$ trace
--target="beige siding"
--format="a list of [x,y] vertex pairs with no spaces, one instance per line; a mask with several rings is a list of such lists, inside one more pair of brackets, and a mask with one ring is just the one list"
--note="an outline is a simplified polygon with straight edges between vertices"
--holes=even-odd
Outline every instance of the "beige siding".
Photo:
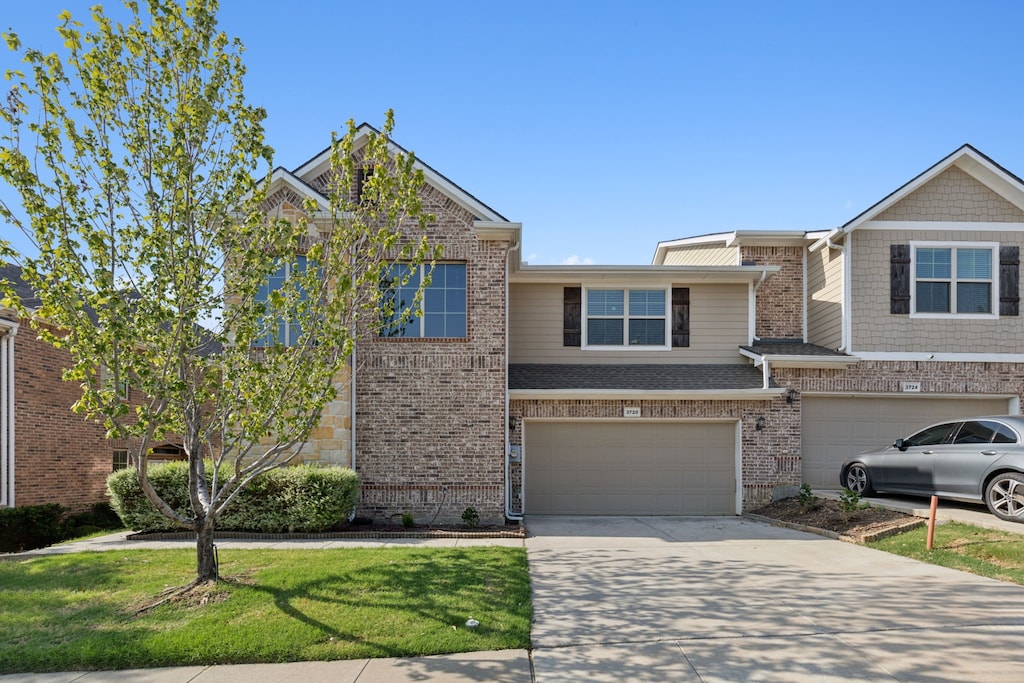
[[876,220],[903,221],[913,220],[922,221],[1013,222],[1024,222],[1024,212],[963,171],[953,166],[878,216]]
[[808,342],[832,349],[836,349],[842,344],[842,251],[825,247],[815,252],[809,252],[807,256],[808,284],[807,297]]
[[673,349],[669,351],[599,350],[563,346],[563,286],[579,286],[575,283],[555,284],[520,284],[510,285],[510,308],[509,363],[748,363],[739,353],[737,347],[748,342],[748,286],[744,284],[689,285],[691,306],[690,347]]
[[696,245],[671,249],[666,253],[664,265],[688,265],[711,266],[719,265],[732,266],[739,265],[738,251],[736,247],[728,247],[717,244],[709,245]]
[[852,281],[851,301],[852,313],[851,342],[853,351],[889,352],[982,353],[1021,353],[1024,349],[1021,344],[1024,333],[1024,317],[1018,316],[993,319],[939,319],[913,318],[908,315],[894,315],[890,313],[890,245],[922,241],[996,242],[1021,246],[1024,242],[1024,225],[1021,232],[957,231],[861,230],[851,233],[849,242],[852,250]]

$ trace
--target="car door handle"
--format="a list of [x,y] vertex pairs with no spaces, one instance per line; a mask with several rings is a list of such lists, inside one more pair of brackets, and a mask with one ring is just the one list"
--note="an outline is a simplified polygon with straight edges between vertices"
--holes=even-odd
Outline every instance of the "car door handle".
[[982,455],[990,456],[999,454],[997,450],[986,450],[981,452]]
[[934,451],[932,450],[926,450],[922,451],[922,454],[934,454]]

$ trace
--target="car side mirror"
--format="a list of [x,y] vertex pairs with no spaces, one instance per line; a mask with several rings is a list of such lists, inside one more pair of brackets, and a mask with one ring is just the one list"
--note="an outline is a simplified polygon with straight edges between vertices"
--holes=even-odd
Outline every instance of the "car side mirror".
[[906,451],[909,446],[905,444],[904,438],[898,438],[893,444],[893,446],[901,451]]

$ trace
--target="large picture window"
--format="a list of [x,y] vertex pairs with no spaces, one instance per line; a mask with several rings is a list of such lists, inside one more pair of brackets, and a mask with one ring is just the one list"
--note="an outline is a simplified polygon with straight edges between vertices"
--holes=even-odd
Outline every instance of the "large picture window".
[[[267,329],[267,333],[259,342],[259,346],[269,346],[279,343],[286,346],[292,346],[296,344],[301,334],[301,325],[287,316],[276,318],[272,321],[265,319],[264,323]],[[282,263],[270,277],[267,283],[260,286],[256,296],[256,302],[268,303],[271,292],[284,289],[285,283],[292,277],[304,273],[307,267],[307,260],[305,256],[297,256],[294,263]],[[306,292],[300,288],[298,293],[300,301],[307,298]]]
[[587,288],[586,293],[586,346],[605,347],[667,347],[667,289],[609,289]]
[[994,315],[994,306],[996,281],[993,276],[997,268],[995,246],[986,244],[946,245],[928,243],[913,245],[913,313],[929,315]]
[[[381,336],[403,338],[465,338],[467,334],[467,280],[465,263],[438,263],[431,269],[429,265],[412,266],[396,265],[390,270],[385,288],[385,300],[392,312],[382,327]],[[416,293],[427,273],[430,273],[430,282],[424,290],[418,314],[402,320],[401,313],[414,305]]]

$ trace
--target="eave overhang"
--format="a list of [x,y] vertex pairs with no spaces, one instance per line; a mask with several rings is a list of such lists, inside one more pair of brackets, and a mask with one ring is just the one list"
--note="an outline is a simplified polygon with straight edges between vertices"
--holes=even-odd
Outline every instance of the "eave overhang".
[[662,282],[755,283],[781,270],[780,266],[655,266],[649,265],[627,266],[560,266],[554,265],[539,266],[522,265],[510,274],[510,283],[612,282]]

